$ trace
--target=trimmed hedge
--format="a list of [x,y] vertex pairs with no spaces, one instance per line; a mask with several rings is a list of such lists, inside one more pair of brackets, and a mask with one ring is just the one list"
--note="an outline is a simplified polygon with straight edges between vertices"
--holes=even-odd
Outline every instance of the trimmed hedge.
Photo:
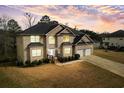
[[48,58],[44,58],[40,60],[35,60],[31,62],[27,60],[26,62],[25,60],[25,64],[24,66],[23,62],[19,62],[19,61],[16,62],[17,66],[32,67],[37,66],[37,65],[46,64],[50,63],[50,60]]
[[80,55],[78,54],[74,54],[76,55],[66,57],[62,57],[62,56],[57,57],[58,61],[60,61],[62,63],[74,60],[78,60],[80,57]]

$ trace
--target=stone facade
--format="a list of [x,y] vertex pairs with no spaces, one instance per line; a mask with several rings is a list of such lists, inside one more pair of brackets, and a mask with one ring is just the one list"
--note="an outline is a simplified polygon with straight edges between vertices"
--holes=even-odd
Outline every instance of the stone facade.
[[[93,51],[93,46],[92,44],[88,44],[74,45],[72,44],[74,40],[75,37],[73,33],[65,28],[64,30],[59,24],[58,26],[53,29],[46,34],[44,35],[36,35],[36,36],[40,36],[40,42],[37,42],[43,45],[39,46],[33,46],[29,47],[29,46],[32,42],[31,41],[31,36],[35,36],[34,35],[18,35],[16,39],[17,45],[17,58],[19,61],[23,61],[24,62],[28,60],[30,61],[39,60],[48,56],[49,55],[49,51],[52,52],[56,53],[55,54],[54,56],[58,56],[56,55],[60,54],[64,56],[71,56],[76,53],[77,53],[76,51],[81,49],[85,49],[89,48],[92,49],[92,53]],[[41,51],[41,56],[37,56],[33,57],[32,54],[32,50],[34,49],[40,49]],[[52,36],[55,38],[55,44],[49,44],[49,37]],[[69,42],[64,42],[64,35],[68,35],[69,37]],[[91,41],[87,38],[88,37],[84,35],[81,39],[82,39],[87,42]],[[65,52],[65,49],[68,48],[70,52],[68,53]],[[68,44],[63,44],[63,43],[67,43]]]

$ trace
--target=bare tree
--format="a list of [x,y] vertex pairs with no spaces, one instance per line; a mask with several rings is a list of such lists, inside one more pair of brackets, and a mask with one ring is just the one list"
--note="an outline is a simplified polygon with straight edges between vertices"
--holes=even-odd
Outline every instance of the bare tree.
[[0,28],[4,30],[5,31],[7,31],[7,24],[10,18],[8,16],[4,15],[0,17]]
[[26,27],[27,28],[28,28],[34,25],[35,21],[36,21],[36,17],[29,13],[24,13],[25,20],[24,20]]
[[4,48],[2,50],[4,51],[3,55],[6,56],[7,56],[7,47],[8,45],[9,47],[8,42],[10,42],[10,39],[8,35],[8,30],[7,32],[8,26],[7,26],[9,19],[9,17],[5,15],[4,15],[0,17],[0,29],[2,29],[3,33],[0,38],[0,42],[2,46],[0,46]]

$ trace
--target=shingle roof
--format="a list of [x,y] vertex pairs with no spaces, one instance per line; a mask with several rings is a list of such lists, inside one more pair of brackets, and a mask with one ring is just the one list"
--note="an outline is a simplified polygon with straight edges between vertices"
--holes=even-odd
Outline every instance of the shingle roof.
[[72,45],[72,43],[68,42],[64,42],[60,45]]
[[81,35],[85,34],[84,33],[78,30],[72,28],[65,25],[63,25],[61,24],[62,27],[70,29],[72,32],[73,33],[77,36]]
[[85,35],[79,35],[81,36],[76,36],[74,39],[73,44],[75,44],[81,40],[81,38]]
[[86,44],[86,42],[85,42],[82,40],[76,44],[81,45],[79,44],[83,45],[81,44]]
[[[82,32],[75,29],[73,29],[67,26],[62,24],[58,24],[57,22],[50,22],[44,23],[46,22],[42,22],[40,23],[39,23],[21,32],[18,32],[17,35],[45,35],[46,34],[57,26],[60,25],[63,29],[62,30],[66,28],[72,32],[75,36],[74,40],[72,44],[76,44],[77,42],[81,40],[81,38],[86,34]],[[69,43],[64,43],[61,45],[65,44],[63,45],[67,44],[66,45]]]
[[44,23],[46,22],[42,23],[39,23],[21,32],[17,33],[17,35],[45,35],[46,34],[51,30],[57,26],[58,26],[58,23],[52,22]]
[[72,44],[76,44],[77,42],[81,40],[81,38],[86,34],[82,32],[75,29],[73,29],[65,25],[61,25],[62,27],[70,29],[72,32],[76,37],[74,39]]
[[43,46],[43,44],[38,42],[34,42],[36,43],[31,43],[26,47],[32,47],[39,46]]
[[124,30],[119,30],[115,32],[114,32],[109,35],[109,37],[124,37]]
[[84,33],[80,31],[76,30],[73,29],[72,31],[76,36],[83,35],[84,35]]

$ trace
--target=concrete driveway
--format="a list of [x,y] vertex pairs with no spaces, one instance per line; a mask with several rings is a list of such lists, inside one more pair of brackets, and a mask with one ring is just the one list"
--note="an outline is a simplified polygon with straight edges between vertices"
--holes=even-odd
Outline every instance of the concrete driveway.
[[120,76],[124,77],[124,64],[123,64],[116,62],[103,58],[93,55],[92,56],[88,56],[83,58],[84,61],[85,59],[85,61],[93,64],[107,70],[116,74]]

